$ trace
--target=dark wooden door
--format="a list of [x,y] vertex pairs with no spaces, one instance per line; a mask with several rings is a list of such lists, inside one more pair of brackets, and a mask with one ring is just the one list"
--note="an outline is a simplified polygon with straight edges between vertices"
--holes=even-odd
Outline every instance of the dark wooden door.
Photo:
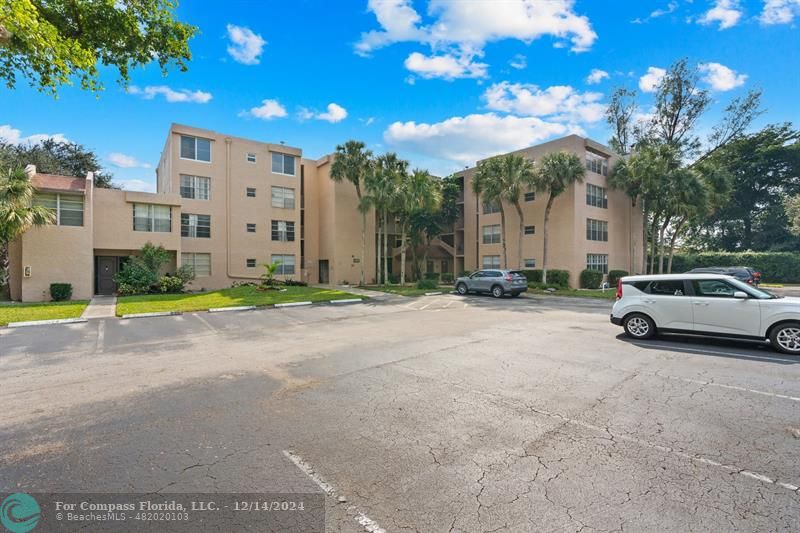
[[97,256],[97,293],[103,295],[111,295],[115,292],[117,288],[114,277],[117,273],[118,259],[117,257],[113,257]]
[[329,284],[329,264],[328,260],[319,260],[319,284]]

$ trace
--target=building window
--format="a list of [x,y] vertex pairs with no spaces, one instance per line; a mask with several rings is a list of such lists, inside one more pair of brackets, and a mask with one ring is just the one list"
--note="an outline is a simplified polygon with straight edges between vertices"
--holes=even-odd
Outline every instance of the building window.
[[246,226],[246,231],[250,233],[255,233],[256,231],[256,224],[254,223],[247,223]]
[[183,213],[181,215],[181,237],[200,238],[210,238],[210,215],[202,215]]
[[488,256],[483,256],[482,261],[482,268],[486,269],[491,268],[495,269],[500,268],[500,255],[486,255]]
[[248,152],[246,155],[246,158],[247,162],[252,163],[256,163],[257,160],[256,155],[257,154]]
[[246,189],[246,196],[249,197],[256,197],[256,189],[254,188],[249,187],[247,188]]
[[187,265],[191,266],[196,277],[211,276],[211,259],[210,261],[211,254],[207,253],[181,253],[181,261],[182,265]]
[[593,270],[604,273],[608,273],[608,255],[602,254],[587,254],[587,261],[586,268],[589,270]]
[[501,242],[501,227],[500,223],[495,225],[487,225],[483,226],[483,244],[496,244]]
[[442,260],[441,263],[441,268],[440,272],[442,273],[446,273],[450,272],[449,264],[448,260]]
[[272,207],[290,209],[295,209],[295,190],[292,188],[274,186],[271,188],[272,202]]
[[532,259],[524,259],[524,267],[532,269],[536,267],[536,263],[535,259],[530,258]]
[[591,184],[587,184],[586,189],[586,201],[587,205],[602,208],[608,208],[608,202],[607,189],[602,187],[596,186]]
[[249,268],[255,268],[256,266],[256,259],[252,258],[248,258],[247,260],[246,258],[246,266]]
[[274,253],[271,257],[271,261],[280,263],[277,270],[276,274],[283,275],[290,275],[295,273],[295,255],[274,255]]
[[535,201],[536,196],[535,192],[526,192],[524,195],[524,201],[526,202],[530,202]]
[[274,152],[272,154],[272,172],[282,174],[294,176],[295,174],[295,161],[296,157],[291,155]]
[[186,159],[207,162],[211,162],[211,140],[183,135],[181,135],[180,156],[182,159]]
[[295,223],[291,221],[283,221],[273,220],[271,229],[272,233],[272,241],[288,241],[290,242],[295,240]]
[[180,194],[182,198],[192,199],[209,200],[210,184],[210,178],[206,177],[187,175],[180,175]]
[[595,173],[600,174],[607,177],[608,169],[608,161],[607,159],[592,153],[586,153],[586,169]]
[[599,220],[587,219],[586,232],[586,237],[588,240],[599,241],[608,241],[608,222]]
[[500,207],[499,203],[493,202],[489,202],[491,203],[483,203],[483,214],[486,215],[494,213],[500,212]]
[[535,233],[535,226],[533,225],[527,225],[529,226],[524,226],[524,234],[527,235],[534,235]]
[[76,195],[67,195],[52,193],[37,193],[35,197],[35,204],[51,209],[55,215],[55,225],[64,226],[83,226],[84,210],[84,197]]
[[158,232],[171,232],[171,207],[167,206],[150,204],[133,204],[133,231]]

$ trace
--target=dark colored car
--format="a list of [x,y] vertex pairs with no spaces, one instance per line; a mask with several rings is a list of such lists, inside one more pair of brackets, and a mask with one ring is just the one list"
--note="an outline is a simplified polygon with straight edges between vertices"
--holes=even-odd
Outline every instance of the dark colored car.
[[703,267],[690,270],[688,273],[705,273],[729,275],[743,282],[756,286],[760,283],[761,277],[761,273],[749,267]]

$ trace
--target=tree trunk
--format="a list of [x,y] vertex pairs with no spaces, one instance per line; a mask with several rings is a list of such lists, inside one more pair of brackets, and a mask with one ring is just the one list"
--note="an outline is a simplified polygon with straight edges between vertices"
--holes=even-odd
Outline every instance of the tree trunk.
[[686,219],[682,219],[678,224],[675,229],[671,238],[669,248],[670,248],[669,253],[667,268],[667,273],[670,274],[672,273],[672,267],[675,248],[675,243],[680,232],[682,228],[686,221]]
[[523,256],[522,247],[524,231],[524,222],[523,213],[520,205],[518,201],[514,203],[519,219],[518,249],[518,259],[517,268],[520,269],[523,267]]
[[406,254],[406,228],[404,222],[401,227],[401,263],[400,267],[401,271],[400,276],[400,285],[403,286],[405,285]]
[[[362,236],[361,248],[360,269],[360,286],[365,286],[365,264],[366,242],[366,213],[362,211],[362,226],[361,230]],[[361,201],[359,197],[359,203]]]
[[382,242],[382,238],[381,217],[379,212],[377,218],[377,226],[376,263],[376,282],[378,285],[382,285],[381,278]]
[[649,274],[655,274],[655,259],[657,247],[657,230],[658,226],[657,219],[657,215],[653,213],[653,220],[650,226],[650,257]]
[[8,243],[0,243],[0,300],[6,291],[10,300],[10,282],[11,278],[9,268],[9,247]]
[[659,274],[663,274],[664,262],[665,244],[664,240],[665,233],[671,219],[671,216],[665,218],[659,229]]
[[542,283],[547,285],[547,257],[548,247],[549,217],[554,198],[550,192],[544,213],[543,236],[542,272]]
[[749,211],[743,218],[744,228],[744,233],[743,246],[744,250],[750,250],[752,246],[752,222]]
[[643,216],[642,223],[642,235],[643,239],[642,256],[642,270],[641,274],[647,274],[647,261],[648,239],[647,232],[648,218],[648,214],[646,208],[646,204],[644,199],[642,199],[642,212]]
[[384,234],[383,239],[383,251],[384,249],[383,258],[384,263],[383,266],[383,277],[384,283],[388,283],[388,214],[386,209],[384,209],[383,216],[383,230]]
[[503,268],[508,268],[507,255],[506,232],[505,214],[504,209],[501,202],[500,206],[501,222],[501,238],[502,242],[503,264]]

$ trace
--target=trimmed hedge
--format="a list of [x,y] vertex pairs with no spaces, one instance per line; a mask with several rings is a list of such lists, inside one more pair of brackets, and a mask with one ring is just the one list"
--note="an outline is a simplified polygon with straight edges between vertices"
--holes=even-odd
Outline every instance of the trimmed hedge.
[[600,288],[603,278],[603,273],[595,270],[584,269],[586,270],[581,271],[579,281],[581,288],[590,289],[595,289]]
[[[547,276],[548,278],[547,285],[553,287],[566,288],[569,284],[569,272],[565,270],[553,269],[548,269]],[[543,271],[540,269],[525,269],[520,270],[526,277],[529,283],[542,283]]]
[[424,279],[433,280],[439,281],[440,274],[436,272],[426,272],[424,275]]
[[694,268],[719,266],[723,267],[744,266],[754,268],[762,273],[762,281],[768,283],[800,283],[800,253],[788,252],[751,252],[706,252],[675,255],[672,269],[673,273],[682,273]]
[[442,273],[441,276],[441,282],[447,284],[451,284],[454,282],[454,278],[452,273]]
[[436,280],[430,279],[423,279],[418,281],[416,285],[417,289],[433,290],[438,288],[438,284]]
[[71,283],[51,283],[49,288],[51,297],[53,301],[61,301],[70,300],[72,296],[73,289]]
[[525,269],[520,271],[526,277],[528,282],[540,283],[542,278],[542,270],[538,269]]
[[621,278],[629,275],[629,272],[622,270],[610,270],[608,274],[608,280],[609,286],[613,287],[617,285],[618,280]]

